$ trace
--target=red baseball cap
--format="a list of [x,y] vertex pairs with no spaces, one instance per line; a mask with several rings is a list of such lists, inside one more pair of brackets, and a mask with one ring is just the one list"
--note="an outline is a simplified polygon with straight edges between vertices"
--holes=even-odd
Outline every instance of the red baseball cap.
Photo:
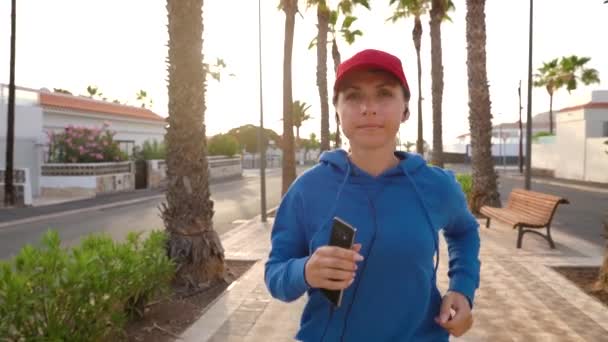
[[334,93],[336,93],[340,82],[348,72],[364,68],[374,68],[383,70],[393,75],[397,78],[408,94],[411,93],[399,58],[383,51],[372,49],[366,49],[354,55],[340,64],[337,69],[336,78],[334,85]]

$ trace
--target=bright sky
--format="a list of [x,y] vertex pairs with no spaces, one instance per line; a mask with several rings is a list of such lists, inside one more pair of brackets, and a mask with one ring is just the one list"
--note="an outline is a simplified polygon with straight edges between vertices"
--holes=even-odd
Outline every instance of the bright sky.
[[[18,0],[17,85],[35,88],[63,88],[84,95],[87,85],[97,85],[106,96],[135,103],[135,92],[145,89],[154,101],[153,110],[163,116],[167,115],[166,67],[167,43],[165,0],[52,0]],[[229,65],[227,71],[237,76],[208,82],[206,122],[208,135],[224,132],[239,125],[259,122],[257,28],[257,0],[206,0],[204,7],[204,52],[206,60],[212,62],[219,56]],[[534,70],[550,59],[571,54],[591,57],[590,66],[599,70],[602,84],[582,88],[571,95],[560,89],[554,100],[554,108],[560,108],[571,104],[574,99],[592,89],[608,89],[608,49],[599,37],[608,30],[608,6],[601,0],[570,1],[566,0],[535,0]],[[487,43],[487,64],[494,123],[516,121],[518,114],[517,83],[522,80],[522,104],[525,118],[528,41],[528,0],[508,1],[488,0],[486,5]],[[468,93],[467,89],[465,0],[457,0],[452,22],[442,25],[445,83],[443,111],[444,142],[450,143],[456,135],[468,132]],[[365,48],[383,49],[401,57],[413,92],[411,111],[416,114],[416,58],[411,36],[413,20],[409,19],[394,24],[384,22],[391,12],[387,1],[373,0],[371,13],[363,8],[355,13],[360,19],[352,25],[365,33],[351,46],[339,42],[343,59]],[[277,10],[278,0],[263,0],[263,69],[265,125],[282,134],[282,77],[284,14]],[[301,136],[320,131],[320,106],[315,77],[316,65],[316,49],[306,50],[310,41],[316,34],[316,15],[314,10],[305,8],[300,0],[303,17],[297,16],[293,60],[293,98],[312,104],[311,113],[315,119],[303,124]],[[422,65],[424,132],[426,141],[432,141],[431,83],[430,78],[430,41],[427,16],[423,20]],[[1,1],[0,6],[0,83],[9,83],[10,1]],[[533,113],[548,111],[549,98],[544,88],[533,91]],[[401,128],[402,140],[416,140],[416,119],[414,114]],[[333,70],[333,61],[328,53],[328,70]],[[333,73],[328,76],[330,98]]]

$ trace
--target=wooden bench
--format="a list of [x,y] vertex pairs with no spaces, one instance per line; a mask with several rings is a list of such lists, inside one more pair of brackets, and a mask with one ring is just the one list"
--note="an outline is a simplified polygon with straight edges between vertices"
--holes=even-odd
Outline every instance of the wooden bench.
[[[487,218],[486,227],[489,228],[491,217],[512,225],[513,229],[518,228],[517,248],[521,248],[523,235],[527,232],[534,233],[541,236],[547,240],[551,248],[555,248],[550,231],[551,222],[558,205],[561,204],[570,204],[567,199],[556,196],[538,192],[521,189],[514,189],[510,194],[505,208],[498,208],[487,206],[482,206],[480,210],[481,214]],[[531,229],[539,229],[546,227],[547,231],[546,235]]]

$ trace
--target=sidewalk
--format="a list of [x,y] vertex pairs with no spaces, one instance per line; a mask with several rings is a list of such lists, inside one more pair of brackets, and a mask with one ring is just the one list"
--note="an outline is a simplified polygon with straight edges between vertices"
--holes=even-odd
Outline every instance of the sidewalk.
[[[605,340],[608,335],[608,307],[588,296],[573,284],[551,269],[550,265],[600,265],[602,260],[603,250],[584,241],[558,232],[552,232],[557,248],[551,251],[544,239],[530,234],[525,236],[522,250],[515,249],[516,231],[496,221],[489,230],[480,222],[482,274],[480,288],[477,292],[474,311],[475,325],[464,337],[451,339],[457,341],[597,341]],[[301,311],[306,301],[306,295],[290,305],[271,298],[266,289],[263,278],[264,263],[268,253],[271,222],[264,224],[257,221],[251,221],[223,235],[222,239],[227,259],[240,259],[259,260],[249,271],[229,287],[182,336],[183,341],[192,342],[215,341],[292,341],[298,328]],[[448,287],[446,243],[441,239],[441,262],[438,272],[438,283],[442,293]]]

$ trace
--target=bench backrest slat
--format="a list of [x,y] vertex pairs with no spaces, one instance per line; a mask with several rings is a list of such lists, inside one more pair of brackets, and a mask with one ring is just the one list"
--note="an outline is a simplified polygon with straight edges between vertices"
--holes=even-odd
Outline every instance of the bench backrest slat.
[[561,197],[522,189],[514,189],[510,195],[506,207],[510,209],[516,210],[544,223],[549,223],[553,215],[558,204],[564,201]]

